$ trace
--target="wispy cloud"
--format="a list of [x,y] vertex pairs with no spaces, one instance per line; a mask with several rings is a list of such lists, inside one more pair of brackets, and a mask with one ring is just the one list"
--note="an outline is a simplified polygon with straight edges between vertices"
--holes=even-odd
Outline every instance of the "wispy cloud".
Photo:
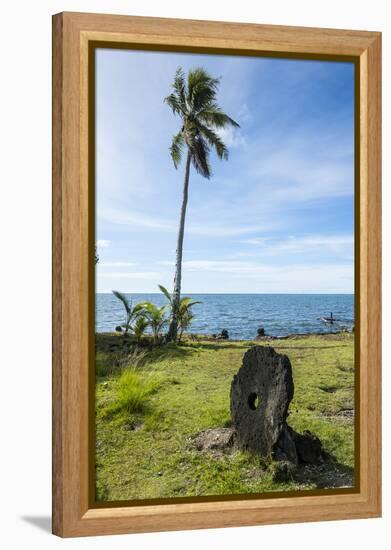
[[209,237],[221,237],[223,238],[244,235],[260,231],[266,229],[266,225],[249,225],[237,223],[237,224],[228,225],[223,222],[221,223],[211,223],[206,222],[202,224],[189,224],[186,231],[191,234]]
[[[125,225],[152,230],[160,230],[177,233],[178,229],[178,220],[176,216],[169,220],[158,215],[156,217],[125,210],[121,208],[107,207],[98,209],[98,215],[101,221],[109,222],[112,225]],[[235,224],[220,222],[211,222],[205,219],[204,223],[188,223],[186,226],[186,233],[191,234],[210,237],[231,237],[249,234],[269,229],[271,226],[265,222],[264,224],[249,225],[244,223],[240,220]]]
[[126,262],[118,261],[114,261],[112,262],[102,262],[100,263],[100,267],[132,267],[138,265],[136,262]]
[[238,243],[243,244],[247,244],[257,246],[265,245],[272,238],[268,237],[256,237],[252,238],[244,239],[236,241]]
[[159,281],[160,276],[161,276],[159,272],[148,271],[140,272],[125,272],[118,271],[114,272],[100,272],[99,275],[100,278],[107,278],[116,280],[127,279],[138,279],[152,281]]
[[238,113],[238,122],[241,124],[245,124],[251,121],[253,117],[247,104],[243,103],[240,108],[239,112]]
[[[205,276],[213,282],[214,291],[221,292],[221,286],[218,282],[224,275],[224,287],[229,292],[256,292],[311,293],[315,292],[336,293],[352,293],[354,288],[354,271],[351,264],[341,263],[332,263],[319,265],[290,263],[285,265],[279,266],[248,261],[224,261],[201,260],[184,262],[184,270],[190,273],[195,273],[199,282]],[[217,273],[219,278],[215,279]]]
[[133,212],[117,207],[101,207],[98,211],[98,215],[101,220],[112,224],[127,225],[151,229],[174,231],[176,227],[174,223],[168,220],[161,218],[158,216],[155,217],[150,215]]
[[337,252],[347,248],[352,249],[354,245],[354,240],[353,235],[318,235],[291,236],[283,239],[273,238],[266,238],[258,237],[251,239],[245,239],[238,242],[256,246],[263,250],[278,252],[287,252],[296,253],[309,252],[315,249],[324,252],[325,249]]

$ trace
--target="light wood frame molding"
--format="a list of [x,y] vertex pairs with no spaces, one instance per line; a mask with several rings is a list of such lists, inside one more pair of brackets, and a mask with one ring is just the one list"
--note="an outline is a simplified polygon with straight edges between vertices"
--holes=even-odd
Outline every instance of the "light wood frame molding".
[[[53,532],[62,537],[268,524],[277,523],[377,517],[381,514],[381,182],[381,33],[374,32],[291,27],[79,13],[61,13],[53,17]],[[360,187],[355,201],[359,214],[356,220],[356,297],[359,301],[360,319],[356,334],[359,364],[358,421],[359,486],[356,491],[343,494],[308,495],[267,497],[236,500],[222,500],[113,507],[92,507],[90,486],[91,472],[89,426],[90,375],[89,312],[93,298],[90,283],[91,262],[89,202],[91,198],[91,174],[88,161],[89,144],[89,45],[93,42],[125,43],[134,48],[231,53],[247,55],[275,55],[283,57],[345,57],[356,62],[359,134],[356,138],[356,177]]]

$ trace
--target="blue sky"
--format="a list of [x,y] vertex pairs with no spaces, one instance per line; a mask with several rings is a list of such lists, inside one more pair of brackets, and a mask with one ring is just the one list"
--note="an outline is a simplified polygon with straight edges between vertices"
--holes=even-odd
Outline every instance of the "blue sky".
[[182,288],[185,293],[223,292],[252,293],[352,293],[354,288],[354,70],[353,64],[317,61],[217,56],[101,49],[97,51],[96,125],[96,235],[100,260],[97,269],[97,291],[156,292],[159,283],[172,288],[178,220],[183,183],[184,165],[174,169],[168,150],[174,133],[180,128],[180,122],[163,102],[179,65],[185,70],[202,66],[215,76],[221,76],[219,103],[228,114],[239,122],[241,128],[222,132],[230,153],[229,161],[222,161],[211,155],[213,176],[207,181],[192,170],[185,232]]

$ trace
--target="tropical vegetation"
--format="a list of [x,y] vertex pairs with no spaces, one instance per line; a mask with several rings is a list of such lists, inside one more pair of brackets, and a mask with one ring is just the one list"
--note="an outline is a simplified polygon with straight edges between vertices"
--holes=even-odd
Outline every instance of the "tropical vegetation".
[[[126,336],[131,333],[139,344],[149,329],[152,334],[154,344],[168,342],[167,334],[163,335],[163,330],[169,323],[169,319],[172,314],[173,303],[173,299],[167,289],[162,285],[158,285],[161,291],[167,299],[168,303],[162,306],[158,306],[152,302],[148,301],[141,302],[134,305],[131,299],[125,294],[115,290],[112,291],[115,297],[123,304],[125,311],[125,319],[122,325],[117,325],[116,332],[122,332]],[[184,333],[190,326],[194,318],[193,307],[202,302],[196,301],[189,297],[182,297],[180,300],[177,319],[178,319],[178,327],[177,340],[180,341]]]
[[141,304],[132,305],[132,301],[128,299],[126,295],[118,291],[114,290],[112,291],[114,296],[119,299],[122,303],[124,307],[126,314],[124,323],[120,326],[125,329],[124,334],[127,335],[130,329],[132,332],[134,327],[133,325],[137,320],[139,316],[143,314],[143,305]]

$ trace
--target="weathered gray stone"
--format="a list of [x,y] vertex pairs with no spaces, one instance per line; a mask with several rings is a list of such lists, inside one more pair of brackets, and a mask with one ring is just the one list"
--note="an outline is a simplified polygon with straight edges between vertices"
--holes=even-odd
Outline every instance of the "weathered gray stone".
[[288,461],[296,465],[298,464],[298,458],[296,446],[295,432],[286,424],[285,424],[282,429],[278,440],[274,448],[273,458],[276,460]]
[[[286,425],[286,421],[289,405],[293,397],[294,389],[291,365],[288,356],[277,354],[272,347],[254,346],[244,355],[242,366],[234,377],[231,384],[230,405],[233,425],[236,430],[238,444],[242,447],[259,454],[264,457],[271,457],[282,432]],[[287,445],[291,448],[288,440]]]

